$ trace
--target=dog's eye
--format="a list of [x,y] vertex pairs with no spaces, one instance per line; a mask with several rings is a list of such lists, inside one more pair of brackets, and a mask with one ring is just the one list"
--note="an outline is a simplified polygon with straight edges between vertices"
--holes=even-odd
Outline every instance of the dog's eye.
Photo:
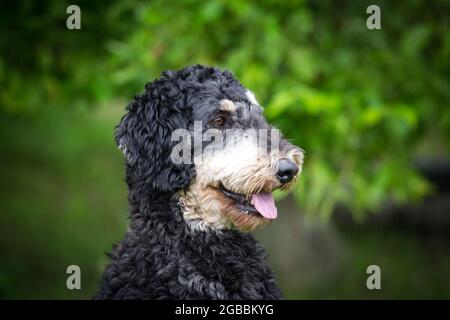
[[226,120],[224,116],[219,116],[215,118],[212,121],[215,126],[223,126],[225,124]]

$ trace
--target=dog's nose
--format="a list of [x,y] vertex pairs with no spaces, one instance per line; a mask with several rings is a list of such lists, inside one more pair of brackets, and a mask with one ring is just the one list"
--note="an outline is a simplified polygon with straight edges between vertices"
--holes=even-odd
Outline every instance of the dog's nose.
[[282,159],[280,160],[279,160],[277,165],[278,167],[277,174],[277,178],[282,184],[292,181],[292,180],[299,170],[296,164],[291,161],[287,159]]

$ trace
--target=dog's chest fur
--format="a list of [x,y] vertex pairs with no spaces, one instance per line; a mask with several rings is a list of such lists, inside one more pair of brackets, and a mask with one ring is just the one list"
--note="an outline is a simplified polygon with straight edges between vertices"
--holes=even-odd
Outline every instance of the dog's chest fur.
[[272,273],[267,265],[264,250],[251,235],[234,230],[214,231],[192,231],[183,220],[179,207],[173,203],[166,212],[159,211],[143,214],[135,213],[125,239],[113,249],[110,255],[112,261],[105,271],[101,289],[95,298],[104,299],[280,299],[281,295]]

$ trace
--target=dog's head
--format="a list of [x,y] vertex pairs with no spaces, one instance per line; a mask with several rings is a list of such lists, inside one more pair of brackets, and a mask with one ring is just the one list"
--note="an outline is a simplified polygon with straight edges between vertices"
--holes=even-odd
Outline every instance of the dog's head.
[[127,179],[130,189],[139,186],[149,192],[178,193],[184,218],[191,226],[218,228],[235,227],[245,230],[250,230],[265,222],[276,218],[277,212],[272,195],[273,190],[291,188],[301,170],[303,159],[303,151],[283,138],[278,130],[269,125],[263,115],[263,110],[251,92],[245,88],[228,72],[198,65],[175,72],[164,72],[161,78],[147,85],[145,93],[137,98],[128,106],[126,114],[116,129],[116,142],[126,157],[128,169]]

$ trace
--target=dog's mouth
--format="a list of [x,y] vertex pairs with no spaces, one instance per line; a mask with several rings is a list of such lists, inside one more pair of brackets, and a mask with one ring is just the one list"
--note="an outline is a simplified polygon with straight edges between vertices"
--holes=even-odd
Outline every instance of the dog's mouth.
[[250,214],[254,215],[261,216],[267,219],[275,219],[277,216],[277,209],[271,192],[262,192],[253,194],[249,196],[231,191],[227,189],[221,184],[219,189],[227,198],[231,200],[236,208],[240,211],[245,214]]

